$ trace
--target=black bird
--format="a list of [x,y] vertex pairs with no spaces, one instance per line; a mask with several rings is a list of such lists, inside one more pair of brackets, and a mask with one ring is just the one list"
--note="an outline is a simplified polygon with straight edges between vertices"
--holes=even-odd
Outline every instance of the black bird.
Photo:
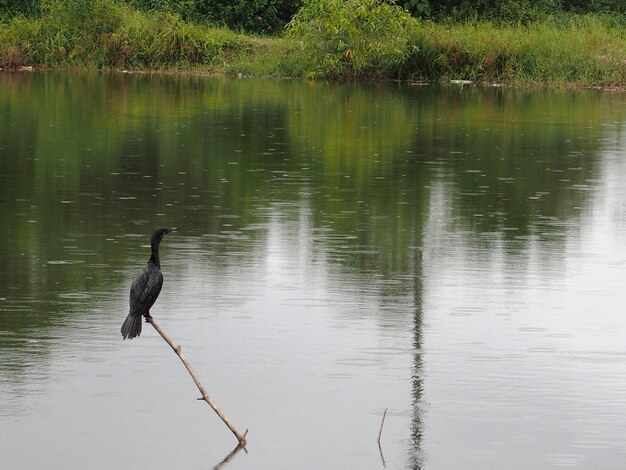
[[129,298],[129,302],[130,306],[129,313],[121,328],[121,333],[124,339],[131,339],[140,335],[142,328],[141,316],[145,316],[147,322],[151,318],[150,313],[150,309],[155,302],[161,290],[163,282],[163,277],[160,269],[159,248],[160,243],[165,235],[177,229],[174,228],[158,228],[153,233],[151,239],[151,256],[148,262],[142,271],[137,275],[132,283]]

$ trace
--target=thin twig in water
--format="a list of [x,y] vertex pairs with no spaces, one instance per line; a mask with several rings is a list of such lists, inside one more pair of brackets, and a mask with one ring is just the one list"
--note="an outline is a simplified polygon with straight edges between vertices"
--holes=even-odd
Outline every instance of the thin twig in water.
[[244,434],[239,433],[239,432],[221,410],[213,401],[202,385],[187,359],[182,352],[181,346],[174,343],[154,320],[152,317],[148,317],[147,321],[149,322],[174,351],[182,361],[200,392],[202,396],[199,400],[204,400],[217,414],[239,441],[239,445],[243,448],[246,444],[247,429]]
[[245,446],[240,443],[221,461],[213,467],[213,470],[219,470],[232,460],[242,449],[246,450]]
[[385,419],[388,409],[385,409],[381,422],[380,428],[377,440],[378,443],[380,444],[381,437],[383,429],[383,427]]
[[382,462],[383,467],[386,468],[386,464],[383,453],[382,448],[380,442],[378,442],[378,446],[380,455]]
[[382,449],[381,442],[380,442],[383,429],[383,427],[385,419],[388,409],[385,409],[381,422],[381,423],[377,440],[377,442],[383,466],[384,467],[386,468],[386,464],[383,453]]

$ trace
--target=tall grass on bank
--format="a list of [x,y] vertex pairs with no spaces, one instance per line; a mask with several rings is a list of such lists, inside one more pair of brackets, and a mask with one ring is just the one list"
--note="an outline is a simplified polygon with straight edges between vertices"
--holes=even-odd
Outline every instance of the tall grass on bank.
[[549,19],[524,26],[496,26],[492,23],[478,22],[468,24],[440,25],[429,23],[421,23],[416,30],[413,52],[403,65],[402,73],[410,77],[433,80],[448,79],[459,79],[520,84],[545,84],[554,85],[577,84],[604,86],[626,86],[626,26],[609,23],[595,16],[582,16],[559,21]]
[[209,28],[182,21],[178,15],[164,12],[139,12],[122,3],[109,0],[51,0],[39,19],[15,18],[0,30],[0,65],[7,68],[29,65],[51,68],[119,68],[156,69],[169,67],[220,66],[232,55],[253,47],[251,38],[220,28]]

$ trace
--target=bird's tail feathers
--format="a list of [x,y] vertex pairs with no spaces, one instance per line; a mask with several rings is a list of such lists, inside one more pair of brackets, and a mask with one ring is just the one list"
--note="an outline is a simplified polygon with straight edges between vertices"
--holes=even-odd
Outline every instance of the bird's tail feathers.
[[121,328],[121,333],[124,339],[131,339],[137,337],[141,334],[142,328],[142,316],[129,313]]

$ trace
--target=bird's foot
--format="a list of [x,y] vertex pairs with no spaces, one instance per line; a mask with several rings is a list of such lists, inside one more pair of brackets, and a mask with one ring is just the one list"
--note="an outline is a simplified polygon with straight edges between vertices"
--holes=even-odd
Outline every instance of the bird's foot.
[[153,317],[149,314],[146,314],[145,317],[145,321],[146,323],[150,323]]

